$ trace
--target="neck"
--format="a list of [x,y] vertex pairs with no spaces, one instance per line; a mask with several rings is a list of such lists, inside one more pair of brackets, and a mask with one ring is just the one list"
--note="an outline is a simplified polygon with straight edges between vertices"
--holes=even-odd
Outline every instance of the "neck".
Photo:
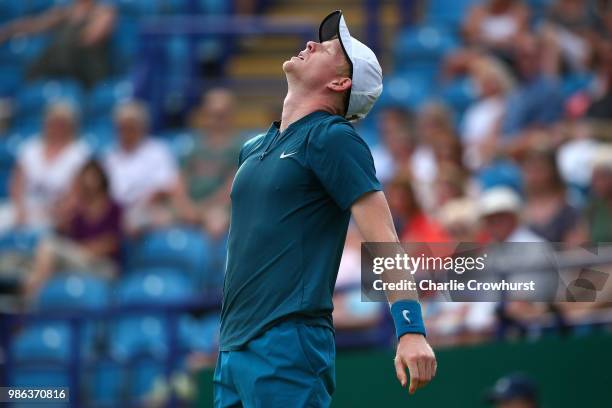
[[324,99],[315,97],[307,98],[289,90],[284,100],[281,118],[280,131],[282,132],[290,126],[291,124],[305,116],[315,111],[320,110],[326,111],[335,114],[335,109],[331,103],[324,101]]

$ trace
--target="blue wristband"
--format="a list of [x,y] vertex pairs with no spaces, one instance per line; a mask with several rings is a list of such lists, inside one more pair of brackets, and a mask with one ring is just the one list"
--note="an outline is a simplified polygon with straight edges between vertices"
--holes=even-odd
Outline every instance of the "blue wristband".
[[421,306],[418,301],[412,300],[401,300],[393,303],[391,307],[391,313],[395,326],[398,340],[403,335],[409,333],[417,333],[426,336],[426,332],[421,310]]

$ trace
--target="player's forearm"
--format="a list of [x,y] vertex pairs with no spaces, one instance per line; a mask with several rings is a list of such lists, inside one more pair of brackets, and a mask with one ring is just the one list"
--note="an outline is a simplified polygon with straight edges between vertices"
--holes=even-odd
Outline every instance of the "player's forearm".
[[[373,192],[365,195],[358,200],[351,209],[354,220],[365,242],[381,242],[388,243],[383,247],[379,248],[384,254],[378,253],[374,255],[394,258],[396,254],[400,254],[404,252],[401,246],[394,226],[392,216],[383,192]],[[400,300],[418,300],[418,294],[416,290],[389,290],[385,293],[390,304]],[[413,280],[412,274],[408,274],[404,271],[394,270],[387,270],[382,275],[383,282],[398,282],[402,280]]]

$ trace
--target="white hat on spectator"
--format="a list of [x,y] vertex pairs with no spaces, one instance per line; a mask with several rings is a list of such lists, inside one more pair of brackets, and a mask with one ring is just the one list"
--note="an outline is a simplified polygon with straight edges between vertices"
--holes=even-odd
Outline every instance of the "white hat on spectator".
[[519,214],[522,208],[522,201],[519,195],[511,188],[503,186],[505,187],[494,187],[483,192],[479,201],[479,213],[481,217],[501,213],[508,213]]

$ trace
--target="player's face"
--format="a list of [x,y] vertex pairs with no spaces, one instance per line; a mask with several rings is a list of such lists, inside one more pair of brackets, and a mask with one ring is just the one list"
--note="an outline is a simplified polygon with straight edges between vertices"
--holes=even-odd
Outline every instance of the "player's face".
[[288,76],[292,76],[312,89],[316,89],[320,87],[324,87],[338,77],[348,77],[348,63],[342,49],[338,39],[335,39],[321,43],[310,41],[306,44],[306,48],[297,55],[284,62],[283,69]]

